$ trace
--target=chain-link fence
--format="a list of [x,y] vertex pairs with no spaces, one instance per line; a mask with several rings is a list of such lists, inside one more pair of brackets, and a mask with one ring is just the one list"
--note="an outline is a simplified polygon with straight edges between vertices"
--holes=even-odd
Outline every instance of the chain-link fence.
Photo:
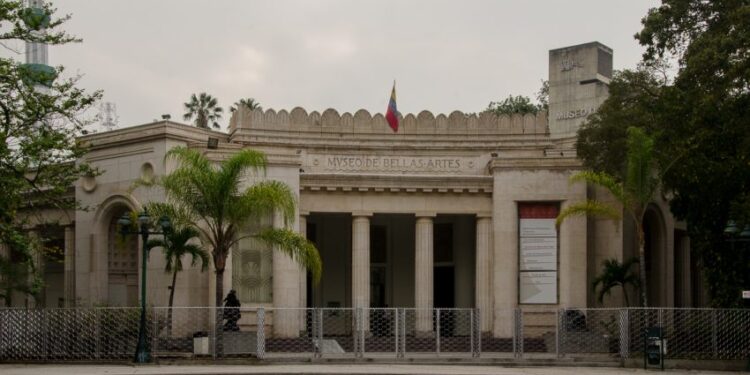
[[[147,350],[154,359],[181,358],[216,358],[249,356],[261,358],[420,358],[522,357],[607,356],[614,358],[642,357],[646,343],[645,332],[656,327],[664,336],[663,351],[666,359],[744,359],[750,357],[750,310],[728,309],[588,309],[559,309],[530,307],[487,311],[476,309],[352,308],[238,308],[232,309],[197,307],[160,308],[147,309],[146,322]],[[0,361],[132,360],[136,349],[140,320],[140,308],[63,308],[57,309],[0,309]],[[489,314],[489,330],[482,331],[482,314]]]

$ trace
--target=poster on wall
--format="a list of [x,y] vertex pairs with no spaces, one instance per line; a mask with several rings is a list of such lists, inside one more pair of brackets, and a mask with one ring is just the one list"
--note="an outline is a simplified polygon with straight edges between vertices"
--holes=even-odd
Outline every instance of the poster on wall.
[[555,203],[525,203],[519,205],[519,304],[557,304],[558,285],[558,246],[557,229],[555,225],[555,219],[559,212],[559,205]]
[[556,270],[557,266],[557,237],[521,237],[520,242],[520,271]]
[[557,302],[557,272],[551,271],[543,272],[522,272],[520,275],[520,280],[519,284],[520,288],[520,297],[521,303],[530,304],[548,304]]

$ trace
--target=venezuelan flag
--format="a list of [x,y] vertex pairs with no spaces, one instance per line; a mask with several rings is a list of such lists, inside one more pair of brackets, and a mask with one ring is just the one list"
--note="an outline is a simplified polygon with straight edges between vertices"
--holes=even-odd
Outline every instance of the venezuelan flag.
[[398,131],[399,124],[398,113],[396,102],[395,81],[394,82],[389,103],[386,113],[385,117],[389,125],[394,132]]

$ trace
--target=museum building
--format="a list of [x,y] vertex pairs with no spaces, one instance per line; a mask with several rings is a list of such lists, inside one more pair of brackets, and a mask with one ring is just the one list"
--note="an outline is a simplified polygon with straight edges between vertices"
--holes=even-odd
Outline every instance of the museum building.
[[[504,334],[510,327],[508,311],[517,306],[555,308],[598,306],[591,284],[605,259],[627,259],[636,255],[632,222],[580,217],[567,220],[557,229],[553,223],[560,209],[586,199],[613,200],[601,190],[569,182],[569,177],[583,168],[575,153],[576,130],[606,98],[612,73],[613,50],[596,42],[549,51],[549,113],[506,116],[456,113],[434,115],[428,111],[401,116],[399,132],[393,132],[382,115],[361,111],[341,114],[332,109],[308,113],[305,109],[250,111],[242,107],[231,116],[228,134],[164,120],[81,137],[91,148],[84,160],[104,173],[80,180],[71,192],[89,210],[44,212],[38,230],[65,250],[59,262],[40,260],[44,267],[46,287],[36,304],[43,306],[137,306],[141,249],[135,237],[117,240],[116,222],[125,212],[140,211],[144,203],[165,199],[160,190],[130,189],[135,179],[162,175],[176,168],[163,157],[170,148],[184,146],[200,150],[213,160],[220,160],[246,147],[266,152],[269,164],[265,176],[245,176],[247,186],[261,178],[286,182],[298,196],[298,219],[291,225],[318,246],[323,262],[323,279],[315,285],[291,259],[250,239],[242,240],[229,257],[223,290],[236,289],[243,306],[252,307],[475,307],[481,309],[481,330]],[[658,198],[648,208],[646,219],[649,300],[653,306],[695,306],[702,300],[684,223],[675,221],[664,201]],[[178,277],[174,306],[210,306],[214,304],[215,273],[188,266]],[[166,306],[172,277],[164,271],[164,257],[157,249],[150,254],[148,274],[148,302],[155,306]],[[616,291],[604,300],[606,306],[623,306],[622,293]],[[280,221],[268,217],[268,223],[281,226]]]

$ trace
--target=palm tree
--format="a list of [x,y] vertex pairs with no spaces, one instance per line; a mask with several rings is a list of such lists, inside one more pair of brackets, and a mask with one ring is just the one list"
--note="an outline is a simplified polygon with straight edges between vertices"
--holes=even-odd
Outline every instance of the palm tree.
[[[227,257],[232,248],[243,238],[255,238],[286,254],[311,271],[314,282],[319,281],[322,270],[322,263],[318,252],[314,245],[295,231],[287,228],[274,228],[260,225],[254,233],[245,233],[252,223],[260,223],[262,219],[279,213],[287,225],[293,221],[296,214],[296,198],[289,186],[279,181],[269,180],[259,182],[245,189],[241,188],[244,172],[264,173],[267,162],[263,152],[245,149],[217,164],[195,149],[179,147],[170,150],[164,158],[179,161],[179,166],[169,174],[151,181],[139,181],[136,185],[161,186],[166,194],[166,202],[152,203],[151,208],[155,216],[167,215],[182,225],[192,226],[197,229],[204,244],[210,247],[216,273],[215,303],[217,307],[221,307],[223,296],[223,278]],[[217,328],[217,340],[221,340],[222,331]],[[217,315],[217,327],[221,325],[221,316]]]
[[603,304],[603,299],[605,295],[610,295],[612,290],[618,286],[622,288],[626,307],[630,306],[629,300],[626,288],[627,284],[637,288],[639,285],[638,277],[630,270],[632,265],[639,262],[637,258],[632,258],[622,263],[615,259],[606,259],[603,263],[603,268],[602,273],[593,280],[592,287],[595,293],[600,283],[602,286],[597,296],[599,302]]
[[233,104],[233,105],[229,107],[229,112],[234,113],[239,107],[243,106],[250,110],[262,110],[262,106],[253,98],[245,98],[238,101]]
[[166,233],[162,239],[150,239],[146,245],[148,250],[159,247],[163,249],[166,261],[165,272],[172,272],[172,278],[168,304],[169,308],[168,325],[171,332],[172,314],[172,310],[176,281],[177,273],[183,270],[182,257],[188,255],[192,257],[191,266],[195,266],[200,260],[201,266],[201,271],[205,271],[208,266],[208,254],[199,244],[189,243],[192,239],[199,237],[199,232],[192,227],[178,227],[173,230]]
[[593,215],[619,219],[623,211],[629,215],[635,224],[635,230],[639,247],[640,281],[642,303],[644,307],[648,307],[647,294],[647,277],[645,267],[645,236],[643,224],[647,206],[651,201],[658,188],[658,180],[655,173],[655,165],[653,155],[653,141],[641,128],[631,127],[627,129],[627,166],[624,178],[620,183],[615,177],[603,172],[584,171],[571,176],[571,182],[585,182],[602,187],[609,191],[622,207],[617,207],[606,203],[594,200],[589,200],[567,206],[558,216],[555,224],[559,226],[567,217],[581,215]]
[[214,128],[220,128],[218,122],[222,117],[223,110],[220,106],[219,108],[217,99],[210,95],[203,92],[196,96],[196,94],[191,95],[189,102],[184,103],[185,109],[184,120],[188,121],[195,118],[195,125],[200,128],[207,128],[210,122]]

